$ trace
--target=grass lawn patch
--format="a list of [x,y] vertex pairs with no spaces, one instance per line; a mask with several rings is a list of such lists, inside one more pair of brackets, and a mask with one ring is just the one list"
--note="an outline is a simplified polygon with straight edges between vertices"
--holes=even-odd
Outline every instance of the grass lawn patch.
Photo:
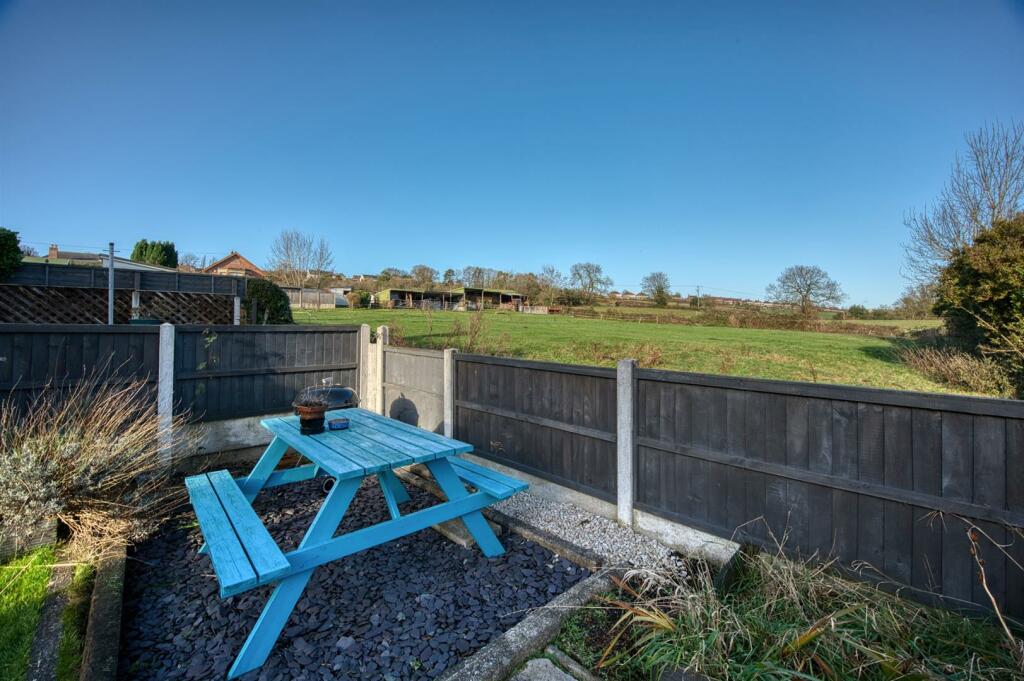
[[43,604],[45,600],[53,563],[55,559],[53,548],[45,547],[0,566],[0,680],[19,680],[23,678],[27,669],[30,651]]
[[[577,319],[562,315],[531,315],[497,311],[485,313],[486,321],[477,345],[484,352],[568,363],[613,366],[616,359],[633,356],[649,367],[694,372],[935,392],[952,392],[948,388],[900,362],[896,344],[909,342],[880,337],[799,331],[637,323],[624,320]],[[472,313],[374,309],[335,309],[314,311],[294,310],[296,323],[388,325],[403,344],[418,347],[463,347]]]
[[62,614],[62,629],[58,649],[56,676],[57,681],[75,681],[79,678],[83,648],[95,575],[95,566],[80,563],[76,568],[68,589],[68,602]]
[[932,679],[998,681],[1023,678],[1024,672],[1019,630],[1014,644],[995,623],[925,606],[881,592],[869,584],[839,577],[827,564],[798,563],[770,554],[747,557],[739,577],[724,594],[716,590],[710,569],[704,563],[693,563],[687,578],[649,573],[633,573],[622,583],[618,594],[599,599],[596,606],[618,606],[613,610],[583,609],[571,616],[559,634],[558,645],[607,679],[656,679],[662,672],[682,668],[716,679],[810,679],[921,680]]

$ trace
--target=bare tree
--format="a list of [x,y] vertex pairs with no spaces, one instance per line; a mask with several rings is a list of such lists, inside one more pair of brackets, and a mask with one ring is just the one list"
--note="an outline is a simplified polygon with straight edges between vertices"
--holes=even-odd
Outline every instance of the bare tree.
[[972,244],[979,232],[990,227],[997,220],[1011,219],[1024,210],[1024,122],[1011,121],[1007,126],[997,122],[966,135],[966,155],[955,157],[950,179],[932,206],[908,214],[904,221],[909,231],[909,239],[904,245],[906,260],[904,275],[918,283],[934,282],[939,272],[958,248]]
[[202,269],[199,256],[193,253],[186,253],[179,257],[178,265],[178,269],[184,271],[197,271]]
[[538,282],[540,290],[540,296],[542,301],[549,306],[552,306],[566,285],[566,277],[552,265],[544,265],[538,277]]
[[312,279],[315,288],[321,288],[326,280],[332,275],[331,270],[333,266],[333,255],[329,246],[325,238],[319,237],[312,252],[310,271],[308,277]]
[[411,274],[414,284],[419,287],[429,289],[434,285],[438,277],[437,270],[426,265],[416,265],[411,270]]
[[810,316],[818,306],[838,305],[845,297],[839,284],[830,278],[824,270],[816,266],[799,265],[790,267],[783,271],[775,282],[769,285],[766,290],[769,298],[781,303],[798,306],[802,314]]
[[461,278],[466,286],[475,287],[489,287],[494,285],[494,281],[497,273],[494,269],[477,266],[468,266],[463,268]]
[[586,302],[593,303],[597,296],[605,293],[609,290],[613,283],[612,279],[604,275],[602,267],[595,263],[586,262],[573,264],[570,270],[571,285],[578,291]]
[[670,283],[668,275],[664,272],[651,272],[643,278],[641,283],[643,292],[650,296],[659,307],[665,307],[668,302]]
[[329,275],[333,262],[333,256],[326,240],[322,237],[317,240],[296,230],[283,230],[271,245],[271,256],[268,266],[279,282],[289,287],[302,288],[310,278],[316,287],[320,286]]
[[937,298],[936,286],[932,284],[913,284],[907,287],[893,306],[901,318],[919,319],[934,316],[934,308]]
[[286,286],[301,288],[305,282],[312,258],[313,244],[312,238],[296,230],[283,230],[271,245],[271,254],[268,266],[280,283]]

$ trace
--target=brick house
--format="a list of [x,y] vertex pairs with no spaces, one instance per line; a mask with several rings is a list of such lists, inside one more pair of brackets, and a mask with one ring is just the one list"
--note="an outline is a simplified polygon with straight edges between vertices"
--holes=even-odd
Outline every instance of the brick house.
[[245,276],[256,278],[266,278],[265,272],[242,255],[235,251],[233,251],[226,256],[214,262],[202,270],[205,273],[222,275]]

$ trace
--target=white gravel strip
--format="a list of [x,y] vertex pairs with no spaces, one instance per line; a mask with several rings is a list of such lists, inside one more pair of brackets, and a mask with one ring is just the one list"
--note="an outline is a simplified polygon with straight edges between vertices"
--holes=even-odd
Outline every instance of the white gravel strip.
[[589,549],[604,558],[609,567],[682,570],[682,562],[678,553],[656,541],[604,517],[591,513],[569,503],[557,502],[524,491],[494,505],[496,510],[529,523],[534,526],[547,531],[576,546]]

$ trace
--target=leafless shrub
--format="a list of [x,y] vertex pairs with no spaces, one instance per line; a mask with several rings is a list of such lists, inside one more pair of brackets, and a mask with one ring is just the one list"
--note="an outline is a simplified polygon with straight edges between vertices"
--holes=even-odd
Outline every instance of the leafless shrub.
[[57,519],[71,529],[70,555],[84,559],[95,558],[111,550],[144,538],[185,499],[180,487],[169,485],[173,455],[190,444],[181,416],[165,424],[158,419],[150,385],[143,381],[111,383],[95,376],[69,388],[46,387],[28,408],[19,410],[10,398],[0,406],[0,532],[16,538],[38,522]]
[[989,357],[978,356],[958,349],[950,348],[908,345],[896,351],[900,360],[935,381],[955,389],[982,394],[1003,397],[1014,397],[1014,388],[1011,379],[995,360]]
[[462,319],[456,319],[449,329],[445,341],[445,347],[456,348],[463,352],[472,353],[498,355],[506,355],[510,354],[511,341],[507,333],[496,336],[490,330],[491,322],[486,312],[482,308],[468,314],[468,320],[464,323]]

